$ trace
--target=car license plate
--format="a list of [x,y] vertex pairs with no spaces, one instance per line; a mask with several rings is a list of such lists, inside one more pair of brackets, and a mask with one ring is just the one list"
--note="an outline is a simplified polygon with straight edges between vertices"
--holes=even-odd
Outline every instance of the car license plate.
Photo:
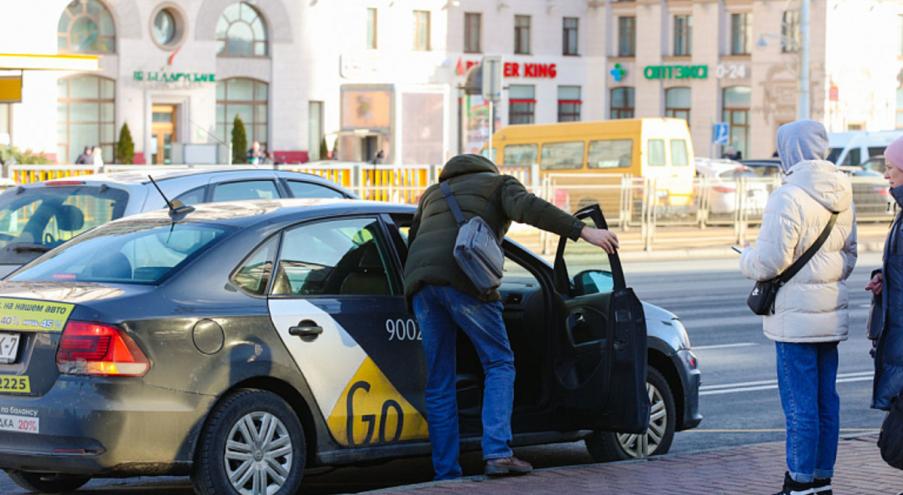
[[16,333],[6,333],[0,332],[0,364],[5,364],[12,363],[16,361],[19,345],[20,334]]

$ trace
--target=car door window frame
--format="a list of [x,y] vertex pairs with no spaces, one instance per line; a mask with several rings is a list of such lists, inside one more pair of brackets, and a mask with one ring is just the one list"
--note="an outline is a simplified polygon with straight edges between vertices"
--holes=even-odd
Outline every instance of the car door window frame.
[[[279,233],[280,237],[273,274],[267,292],[267,297],[275,299],[343,298],[354,297],[403,297],[404,293],[400,275],[394,264],[393,245],[381,214],[374,213],[370,214],[355,214],[305,220],[282,228]],[[320,223],[328,223],[345,220],[352,220],[355,219],[372,219],[380,225],[379,232],[383,236],[382,243],[388,257],[385,267],[390,294],[379,295],[347,294],[274,294],[273,290],[283,255],[285,244],[286,234],[292,230]],[[380,246],[380,239],[375,239],[379,250]]]
[[[286,194],[284,197],[289,198],[296,198],[291,189],[290,184],[291,182],[295,182],[317,187],[331,191],[337,194],[338,198],[349,199],[349,196],[344,192],[338,189],[331,187],[328,185],[306,180],[298,179],[292,179],[280,177],[278,182],[280,182]],[[331,198],[323,198],[326,199],[333,199]]]

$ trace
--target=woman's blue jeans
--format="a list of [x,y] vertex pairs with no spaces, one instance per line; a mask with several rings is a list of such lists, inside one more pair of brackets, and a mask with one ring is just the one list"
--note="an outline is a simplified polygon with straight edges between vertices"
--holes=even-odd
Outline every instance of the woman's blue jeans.
[[422,334],[422,343],[425,353],[428,375],[426,390],[426,408],[432,452],[432,458],[436,480],[457,478],[463,474],[459,463],[459,429],[456,390],[456,341],[458,329],[462,330],[472,343],[481,362],[485,374],[482,416],[483,435],[482,442],[484,460],[510,457],[511,423],[515,374],[514,359],[503,320],[503,305],[499,302],[484,302],[451,287],[427,285],[413,296],[413,309]]
[[807,344],[776,342],[777,362],[777,372],[781,401],[786,420],[786,460],[789,473],[796,482],[809,483],[815,478],[832,478],[837,451],[839,436],[839,397],[835,387],[838,369],[838,357],[837,342]]

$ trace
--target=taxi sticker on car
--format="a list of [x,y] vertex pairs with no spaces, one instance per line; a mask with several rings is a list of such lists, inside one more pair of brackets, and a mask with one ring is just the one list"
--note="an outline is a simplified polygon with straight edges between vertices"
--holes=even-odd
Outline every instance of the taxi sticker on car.
[[33,417],[8,414],[0,414],[0,431],[7,431],[25,433],[39,433],[39,425],[40,421],[38,417]]
[[30,380],[28,376],[0,376],[0,393],[18,393],[27,394],[31,393]]
[[62,332],[75,304],[53,302],[38,300],[11,298],[0,298],[0,329],[27,332]]

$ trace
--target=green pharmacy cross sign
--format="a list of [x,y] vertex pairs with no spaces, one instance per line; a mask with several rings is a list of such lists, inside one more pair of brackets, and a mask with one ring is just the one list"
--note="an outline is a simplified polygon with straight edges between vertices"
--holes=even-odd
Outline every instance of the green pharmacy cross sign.
[[644,77],[649,80],[670,79],[706,79],[708,76],[708,65],[661,65],[659,66],[646,66],[643,71]]
[[134,71],[133,76],[134,80],[140,82],[180,83],[216,83],[215,74],[211,73],[168,72],[162,71]]

